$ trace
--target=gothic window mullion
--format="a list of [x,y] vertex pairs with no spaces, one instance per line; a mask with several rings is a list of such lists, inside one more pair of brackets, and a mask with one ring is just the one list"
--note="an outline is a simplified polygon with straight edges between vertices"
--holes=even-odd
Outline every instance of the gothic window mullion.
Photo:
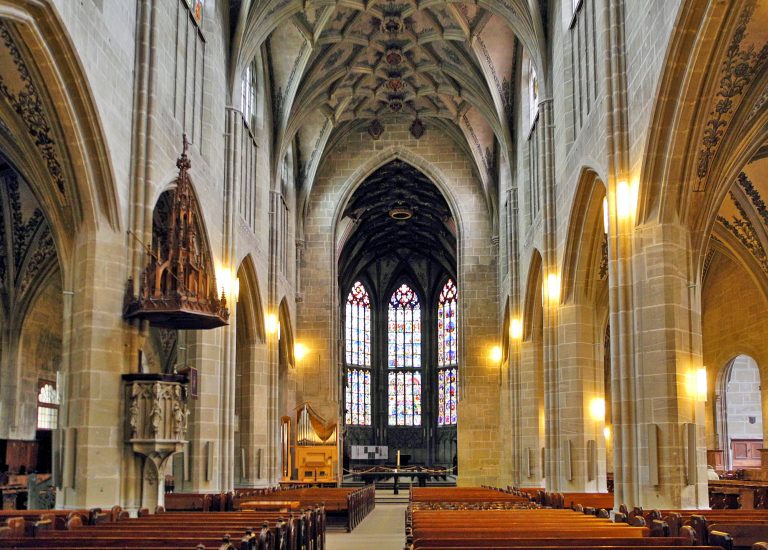
[[372,377],[370,357],[371,333],[370,298],[365,288],[361,282],[355,282],[348,296],[345,308],[345,354],[347,385],[345,393],[345,421],[346,425],[367,426],[372,426]]

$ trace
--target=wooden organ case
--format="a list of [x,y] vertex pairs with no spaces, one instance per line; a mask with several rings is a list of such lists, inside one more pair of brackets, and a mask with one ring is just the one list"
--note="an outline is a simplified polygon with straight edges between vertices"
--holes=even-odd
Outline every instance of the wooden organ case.
[[296,438],[295,456],[299,482],[332,483],[337,481],[338,451],[337,426],[336,422],[327,422],[312,409],[310,405],[305,403],[297,411]]

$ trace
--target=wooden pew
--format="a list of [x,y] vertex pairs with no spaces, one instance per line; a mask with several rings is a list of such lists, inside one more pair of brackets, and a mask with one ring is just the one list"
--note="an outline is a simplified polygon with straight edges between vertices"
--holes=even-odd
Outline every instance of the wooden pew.
[[[611,549],[647,548],[666,549],[693,548],[694,533],[692,528],[684,527],[678,536],[652,536],[652,527],[617,524],[607,519],[563,509],[428,509],[418,508],[431,499],[455,498],[459,501],[493,497],[493,492],[476,488],[415,493],[407,516],[406,537],[409,549],[504,548],[539,548],[579,550],[590,548]],[[662,522],[657,520],[653,526],[657,533]],[[727,548],[730,539],[725,534],[722,540]],[[640,517],[636,523],[645,525],[645,521]]]
[[344,517],[347,530],[352,531],[375,507],[375,488],[370,485],[362,488],[310,488],[282,489],[266,492],[260,489],[254,490],[247,489],[235,491],[232,501],[232,509],[237,510],[241,508],[244,502],[252,501],[256,498],[260,501],[294,501],[299,502],[301,507],[311,506],[321,502],[324,506],[326,513],[337,512]]
[[[245,541],[257,550],[323,550],[325,546],[325,521],[322,506],[284,519],[278,512],[191,512],[185,513],[171,512],[84,527],[77,530],[44,532],[35,537],[16,536],[0,539],[0,548],[178,548],[190,549],[201,543],[206,548],[217,548],[231,545],[246,548]],[[233,535],[227,541],[223,540],[223,534]]]

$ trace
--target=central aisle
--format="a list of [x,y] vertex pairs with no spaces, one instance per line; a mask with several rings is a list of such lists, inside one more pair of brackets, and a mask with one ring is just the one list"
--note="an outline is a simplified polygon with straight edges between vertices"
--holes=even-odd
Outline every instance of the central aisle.
[[326,535],[327,550],[363,550],[367,549],[384,550],[403,550],[405,543],[405,516],[406,504],[387,504],[377,503],[375,509],[350,533],[328,531]]

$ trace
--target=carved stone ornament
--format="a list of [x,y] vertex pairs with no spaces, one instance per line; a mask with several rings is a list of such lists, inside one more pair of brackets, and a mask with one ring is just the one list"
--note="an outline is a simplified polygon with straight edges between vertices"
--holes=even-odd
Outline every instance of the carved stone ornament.
[[378,140],[384,132],[384,127],[379,119],[373,119],[369,125],[368,130],[369,135],[375,140]]
[[398,93],[405,89],[406,85],[405,81],[399,76],[391,76],[387,82],[387,87],[393,92]]
[[401,14],[396,12],[384,15],[381,24],[381,32],[392,35],[400,33],[405,30],[405,24]]
[[398,97],[390,97],[388,105],[392,112],[396,113],[400,112],[403,108],[404,104],[402,98]]
[[144,374],[129,374],[123,376],[126,398],[126,420],[125,441],[132,445],[134,452],[148,456],[167,456],[181,449],[186,442],[189,412],[187,403],[188,399],[186,377],[178,375]]
[[403,57],[402,50],[398,47],[394,47],[387,50],[385,55],[385,59],[386,63],[392,67],[396,67],[400,65],[403,61]]
[[163,328],[188,329],[211,329],[226,325],[229,318],[225,293],[218,296],[212,260],[199,235],[197,217],[199,209],[189,181],[188,171],[192,165],[187,155],[188,143],[185,134],[183,151],[177,162],[179,174],[172,202],[164,220],[162,236],[155,236],[151,245],[147,250],[147,265],[143,272],[138,296],[133,296],[133,281],[129,278],[124,310],[124,318],[149,320],[150,325]]
[[410,132],[413,137],[418,140],[424,135],[426,129],[425,125],[419,117],[415,118],[410,127]]

